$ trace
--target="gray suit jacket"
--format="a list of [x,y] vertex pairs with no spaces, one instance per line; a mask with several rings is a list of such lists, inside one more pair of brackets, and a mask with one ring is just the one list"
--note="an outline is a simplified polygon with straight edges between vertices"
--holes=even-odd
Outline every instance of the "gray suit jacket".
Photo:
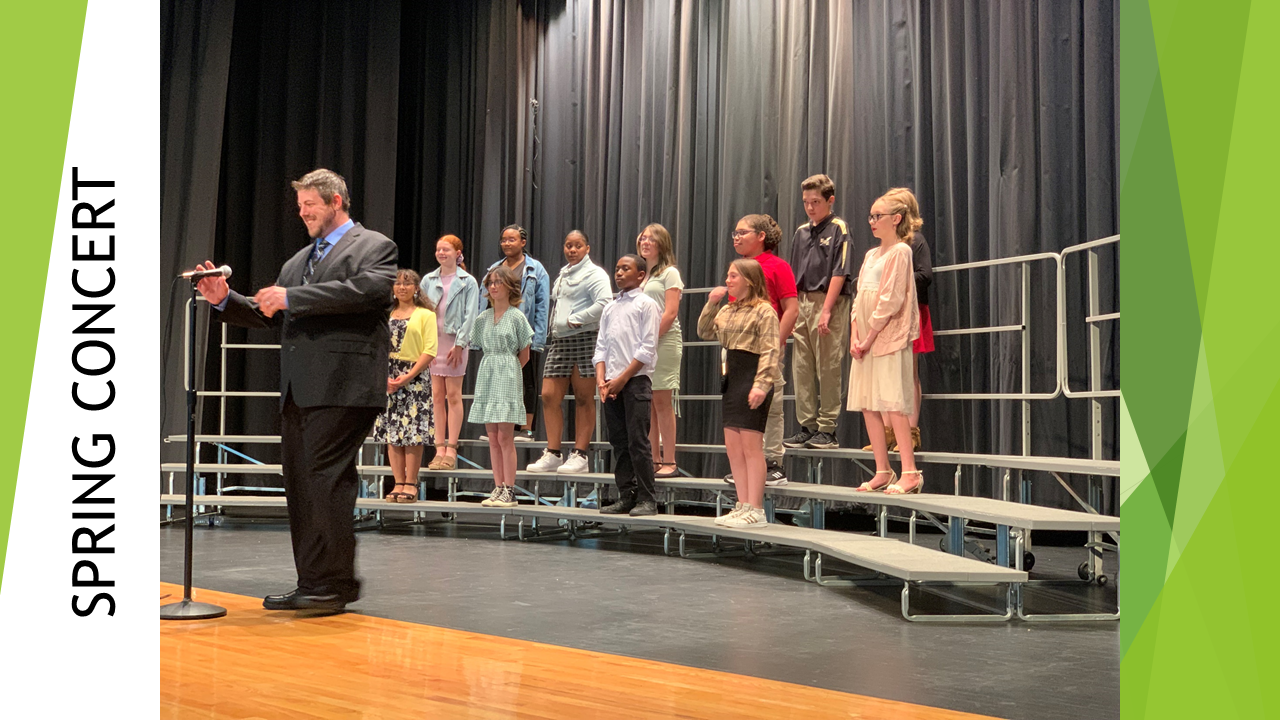
[[399,248],[389,239],[356,223],[317,265],[310,284],[302,285],[302,276],[313,245],[309,244],[284,263],[276,283],[288,289],[288,310],[267,318],[250,299],[232,290],[219,319],[227,323],[252,328],[281,327],[281,406],[290,394],[298,407],[336,406],[385,408],[390,347],[389,316]]

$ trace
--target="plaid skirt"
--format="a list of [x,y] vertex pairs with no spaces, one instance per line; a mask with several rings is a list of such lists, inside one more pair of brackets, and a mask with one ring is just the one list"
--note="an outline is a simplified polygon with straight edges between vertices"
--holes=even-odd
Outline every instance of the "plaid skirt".
[[548,347],[543,370],[543,377],[553,377],[558,378],[571,377],[575,365],[578,369],[581,378],[595,378],[593,359],[597,338],[597,331],[592,330],[564,337],[553,337]]

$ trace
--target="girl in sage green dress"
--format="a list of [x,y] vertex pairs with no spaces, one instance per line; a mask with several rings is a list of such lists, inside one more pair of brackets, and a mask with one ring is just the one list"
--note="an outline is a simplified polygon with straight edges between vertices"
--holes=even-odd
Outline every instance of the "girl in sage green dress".
[[516,309],[521,302],[520,276],[499,264],[485,275],[484,286],[488,292],[490,306],[477,317],[471,329],[470,346],[483,352],[468,421],[485,425],[489,443],[496,487],[482,505],[493,507],[513,507],[517,505],[514,488],[516,467],[514,439],[515,427],[525,422],[526,410],[523,400],[522,366],[529,361],[533,330],[523,313]]

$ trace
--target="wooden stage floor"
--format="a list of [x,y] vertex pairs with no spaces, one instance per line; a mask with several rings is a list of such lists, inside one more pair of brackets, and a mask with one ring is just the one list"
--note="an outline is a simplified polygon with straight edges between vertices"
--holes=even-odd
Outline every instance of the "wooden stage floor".
[[[197,589],[194,598],[228,608],[228,616],[216,620],[161,622],[161,718],[336,718],[349,719],[418,718],[842,718],[910,720],[976,720],[980,716],[746,676],[353,614],[304,618],[295,613],[263,610],[260,598]],[[182,586],[161,583],[161,605],[181,598]]]

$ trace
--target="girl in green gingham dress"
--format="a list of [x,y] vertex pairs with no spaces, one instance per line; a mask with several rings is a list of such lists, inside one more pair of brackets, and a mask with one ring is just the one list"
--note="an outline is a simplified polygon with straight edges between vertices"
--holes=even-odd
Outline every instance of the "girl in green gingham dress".
[[491,306],[479,315],[472,326],[470,345],[483,353],[478,370],[474,396],[468,416],[468,422],[485,425],[490,447],[495,483],[494,492],[481,505],[513,508],[516,504],[514,489],[516,466],[514,439],[515,427],[525,422],[527,413],[524,406],[522,367],[528,360],[533,331],[523,313],[516,309],[520,302],[520,277],[500,265],[485,276],[484,283],[489,293]]

